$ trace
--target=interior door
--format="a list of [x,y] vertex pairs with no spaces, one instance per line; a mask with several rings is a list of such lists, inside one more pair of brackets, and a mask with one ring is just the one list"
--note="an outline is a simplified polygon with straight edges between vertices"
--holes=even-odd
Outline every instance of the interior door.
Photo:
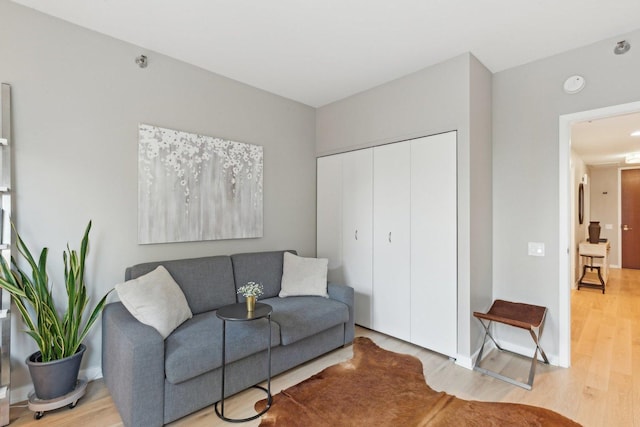
[[373,258],[372,239],[372,204],[373,194],[372,149],[363,149],[342,154],[342,194],[343,228],[342,233],[343,271],[344,283],[353,287],[355,295],[355,323],[368,328],[372,328],[372,290],[373,286],[372,269]]
[[457,189],[456,131],[412,140],[411,143],[411,342],[449,356],[455,357],[457,353]]
[[373,329],[406,341],[410,340],[410,189],[410,145],[407,141],[374,148],[374,203],[373,272],[373,304],[374,310]]
[[640,269],[640,169],[621,170],[621,212],[622,264],[622,268]]

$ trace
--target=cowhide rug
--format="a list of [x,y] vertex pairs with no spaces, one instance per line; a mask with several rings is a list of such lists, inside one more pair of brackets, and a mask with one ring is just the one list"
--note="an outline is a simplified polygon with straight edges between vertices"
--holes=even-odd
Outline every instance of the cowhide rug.
[[[308,379],[275,395],[271,409],[262,417],[260,427],[276,426],[281,427],[360,426],[457,426],[580,426],[573,421],[553,411],[539,407],[510,403],[467,401],[445,393],[433,391],[426,383],[421,362],[413,356],[395,353],[380,348],[368,338],[356,337],[353,346],[354,356],[351,360],[329,367]],[[265,407],[266,401],[261,399],[255,406],[258,411]]]

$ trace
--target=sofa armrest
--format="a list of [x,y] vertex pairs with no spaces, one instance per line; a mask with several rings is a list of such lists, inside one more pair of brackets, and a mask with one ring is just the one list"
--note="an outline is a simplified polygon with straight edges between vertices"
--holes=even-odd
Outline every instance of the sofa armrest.
[[354,338],[355,332],[354,303],[354,289],[349,286],[333,283],[328,283],[328,293],[330,298],[344,303],[348,306],[349,314],[349,318],[345,326],[345,333],[344,344],[346,345],[352,342]]
[[159,333],[153,328],[137,321],[119,301],[105,305],[102,320],[102,365],[104,380],[126,427],[149,427],[162,426],[164,422],[164,341]]

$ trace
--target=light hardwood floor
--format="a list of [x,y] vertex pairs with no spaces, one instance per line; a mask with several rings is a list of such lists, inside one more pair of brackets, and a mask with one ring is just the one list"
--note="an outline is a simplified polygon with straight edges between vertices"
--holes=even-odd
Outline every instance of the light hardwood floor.
[[[613,269],[605,296],[598,290],[584,289],[572,292],[572,368],[566,369],[538,364],[533,390],[529,391],[457,366],[447,358],[404,342],[361,328],[356,329],[357,335],[369,336],[381,347],[394,351],[414,355],[421,359],[428,384],[436,390],[442,390],[466,399],[525,403],[550,408],[576,420],[585,426],[640,426],[640,271]],[[94,427],[123,426],[109,394],[102,380],[89,383],[87,394],[73,410],[63,409],[47,413],[43,419],[35,421],[27,408],[13,406],[11,412],[11,426],[79,426]],[[352,355],[352,348],[347,346],[274,378],[271,385],[274,394],[305,379],[328,366],[349,359]],[[525,360],[492,351],[485,361],[509,375],[527,376],[529,363]],[[264,395],[252,389],[225,401],[226,416],[240,417],[249,416],[254,403]],[[230,424],[220,421],[210,407],[170,424],[174,427],[221,426]],[[260,422],[256,420],[241,425],[256,426]]]

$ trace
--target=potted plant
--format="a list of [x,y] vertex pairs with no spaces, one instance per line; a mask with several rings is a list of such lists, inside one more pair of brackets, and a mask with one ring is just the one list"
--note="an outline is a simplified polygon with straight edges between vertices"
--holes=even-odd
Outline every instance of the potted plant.
[[47,263],[48,248],[43,248],[37,261],[33,256],[25,243],[16,231],[16,249],[28,264],[27,272],[20,268],[16,259],[11,256],[11,267],[4,257],[0,257],[0,287],[9,292],[27,328],[25,332],[35,340],[39,350],[28,357],[26,361],[33,381],[36,395],[39,399],[47,400],[62,396],[72,391],[76,385],[81,360],[86,347],[82,343],[104,307],[109,291],[98,303],[87,318],[84,316],[89,304],[84,274],[86,256],[89,244],[89,234],[92,224],[90,220],[83,235],[79,253],[69,247],[63,252],[64,272],[67,299],[66,310],[60,315],[56,306],[46,269]]
[[255,282],[249,282],[237,289],[237,293],[242,295],[246,298],[247,310],[249,312],[253,312],[257,298],[263,294],[263,285]]

